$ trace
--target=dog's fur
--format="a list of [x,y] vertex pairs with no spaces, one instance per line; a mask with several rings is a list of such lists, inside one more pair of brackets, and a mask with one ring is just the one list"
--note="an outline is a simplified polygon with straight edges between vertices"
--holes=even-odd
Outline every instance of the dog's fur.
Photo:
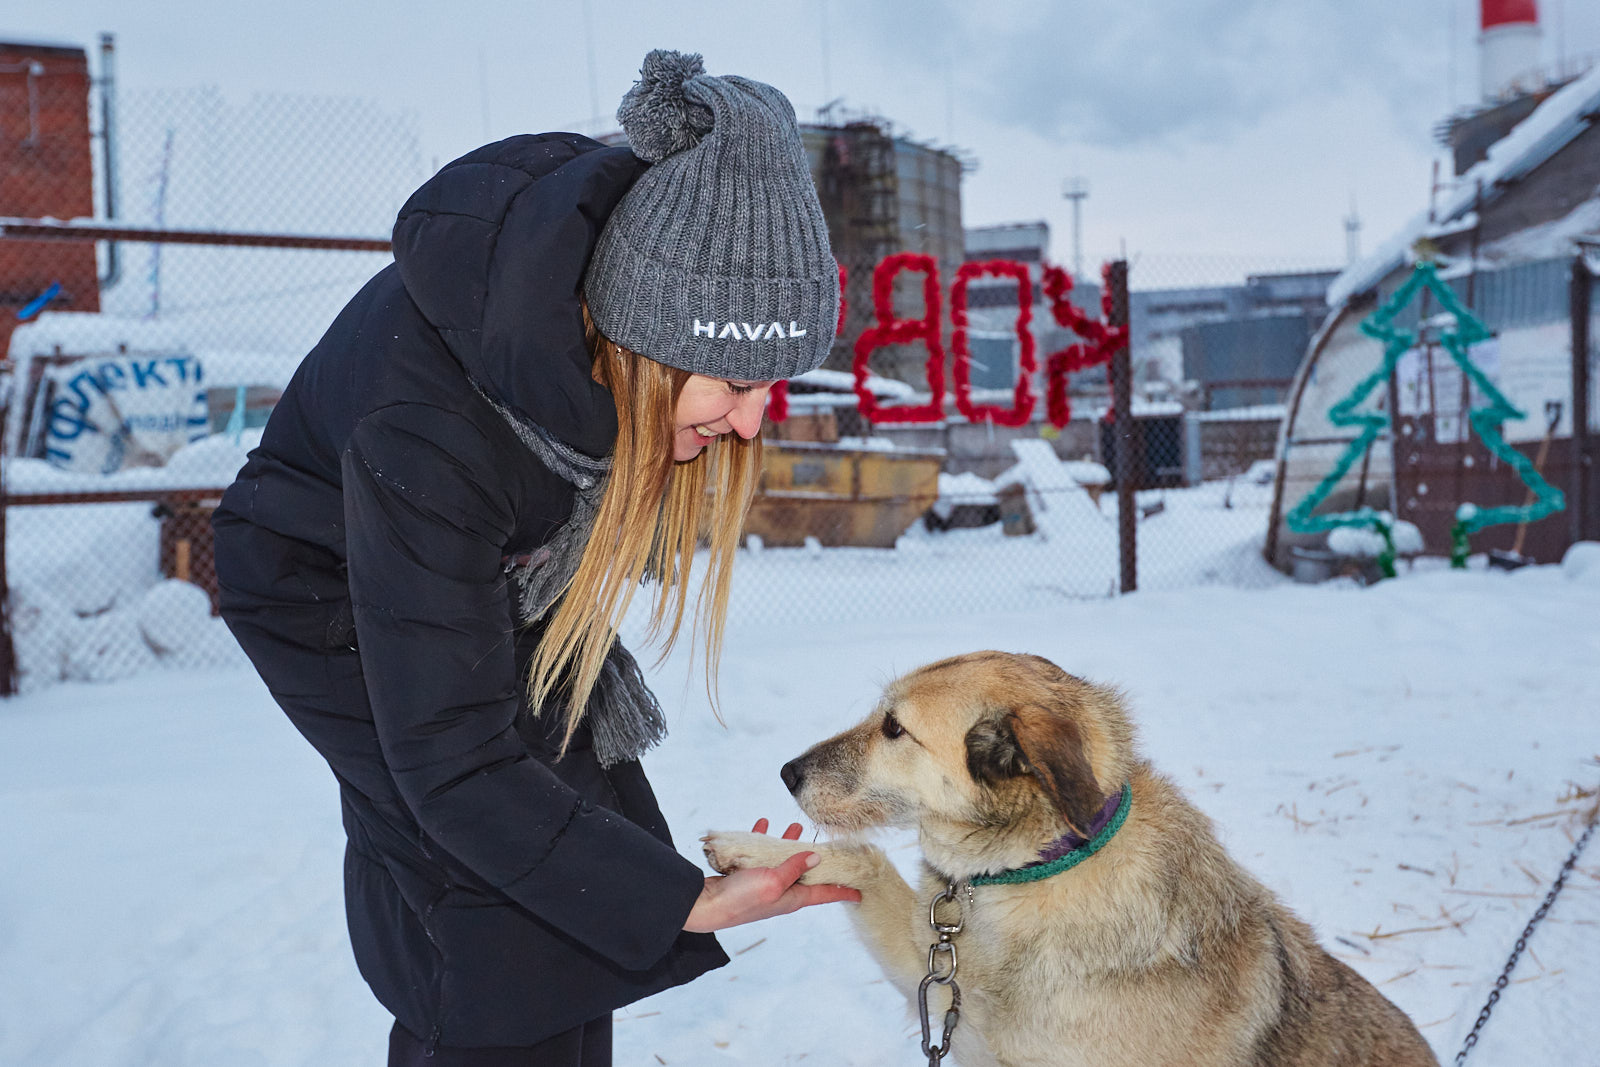
[[[863,899],[853,911],[859,933],[893,982],[914,1001],[935,936],[928,923],[928,904],[945,883],[1026,865],[1069,827],[1083,832],[1108,796],[1131,781],[1132,807],[1124,825],[1097,854],[1064,873],[1033,882],[981,886],[960,894],[964,929],[955,939],[963,997],[953,1054],[964,1065],[1136,1067],[1234,1065],[1312,1067],[1437,1065],[1436,1059],[1409,1019],[1365,980],[1319,947],[1310,929],[1224,852],[1203,815],[1135,753],[1132,727],[1115,693],[1075,678],[1041,657],[981,652],[928,665],[890,684],[876,710],[861,724],[815,746],[785,767],[783,775],[803,810],[821,825],[845,833],[881,826],[916,827],[925,861],[920,893],[908,886],[878,847],[846,842],[807,844],[757,834],[715,833],[705,839],[705,852],[716,870],[775,865],[798,851],[816,851],[822,861],[803,880],[857,887]],[[948,995],[937,985],[931,1014],[936,1041]]]

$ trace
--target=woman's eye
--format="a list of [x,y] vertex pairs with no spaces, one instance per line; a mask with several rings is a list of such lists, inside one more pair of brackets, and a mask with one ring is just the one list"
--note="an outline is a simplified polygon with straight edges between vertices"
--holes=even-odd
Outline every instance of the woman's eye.
[[744,395],[753,391],[755,387],[750,385],[728,382],[728,386],[731,392],[737,395]]
[[895,739],[905,734],[904,728],[894,716],[891,714],[885,716],[882,726],[882,731],[885,737],[891,739]]

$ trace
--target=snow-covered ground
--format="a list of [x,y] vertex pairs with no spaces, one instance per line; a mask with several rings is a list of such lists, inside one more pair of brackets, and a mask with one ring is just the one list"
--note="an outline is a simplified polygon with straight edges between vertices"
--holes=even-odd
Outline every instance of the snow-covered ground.
[[[797,814],[776,773],[784,761],[865,713],[888,678],[935,657],[982,648],[1030,651],[1127,692],[1148,755],[1208,813],[1230,850],[1316,927],[1323,941],[1411,1015],[1445,1061],[1454,1055],[1516,938],[1566,856],[1600,773],[1599,546],[1571,566],[1460,573],[1427,564],[1366,590],[1345,582],[1246,589],[1210,584],[1110,599],[1020,598],[1010,611],[939,605],[983,568],[954,541],[929,538],[871,560],[896,595],[818,616],[814,602],[857,589],[870,562],[850,551],[769,550],[741,558],[741,576],[771,610],[736,624],[725,648],[720,727],[685,651],[651,672],[674,732],[646,761],[684,854],[698,859],[698,834]],[[247,669],[149,671],[110,685],[60,683],[0,704],[0,1064],[40,1065],[381,1064],[389,1018],[369,996],[350,959],[340,901],[342,838],[334,781]],[[887,1064],[920,1062],[914,1018],[854,939],[842,904],[726,932],[731,966],[616,1014],[617,1064]],[[1470,1062],[1488,1065],[1590,1062],[1600,1044],[1600,845],[1594,845],[1533,940]],[[896,858],[914,863],[914,846],[891,837]],[[1231,534],[1213,542],[1212,555],[1232,553]]]

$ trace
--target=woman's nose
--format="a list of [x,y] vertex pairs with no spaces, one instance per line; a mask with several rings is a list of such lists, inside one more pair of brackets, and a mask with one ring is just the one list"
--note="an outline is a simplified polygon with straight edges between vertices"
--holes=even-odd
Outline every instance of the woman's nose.
[[753,438],[759,431],[762,424],[768,389],[754,389],[740,397],[733,409],[727,415],[728,422],[734,431],[741,437],[747,439]]

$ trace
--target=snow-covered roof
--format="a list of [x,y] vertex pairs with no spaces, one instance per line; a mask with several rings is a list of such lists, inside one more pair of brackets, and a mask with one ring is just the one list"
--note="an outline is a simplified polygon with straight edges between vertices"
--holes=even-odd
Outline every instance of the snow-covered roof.
[[[854,373],[819,368],[796,376],[789,381],[821,390],[853,395],[855,384]],[[876,396],[891,397],[904,397],[912,395],[915,391],[909,383],[869,374],[866,381],[867,388]]]
[[1541,224],[1517,231],[1495,241],[1484,244],[1479,250],[1479,257],[1488,263],[1521,262],[1568,257],[1573,251],[1575,239],[1586,236],[1600,236],[1600,198],[1582,200],[1565,215]]
[[1326,297],[1329,307],[1338,307],[1353,295],[1371,288],[1392,271],[1405,263],[1413,245],[1420,237],[1442,235],[1441,229],[1475,209],[1480,187],[1483,203],[1496,199],[1502,193],[1502,183],[1510,182],[1537,168],[1586,129],[1600,104],[1600,65],[1555,92],[1502,139],[1490,146],[1487,156],[1460,175],[1434,206],[1432,223],[1426,210],[1418,213],[1372,253],[1347,268],[1331,283]]

